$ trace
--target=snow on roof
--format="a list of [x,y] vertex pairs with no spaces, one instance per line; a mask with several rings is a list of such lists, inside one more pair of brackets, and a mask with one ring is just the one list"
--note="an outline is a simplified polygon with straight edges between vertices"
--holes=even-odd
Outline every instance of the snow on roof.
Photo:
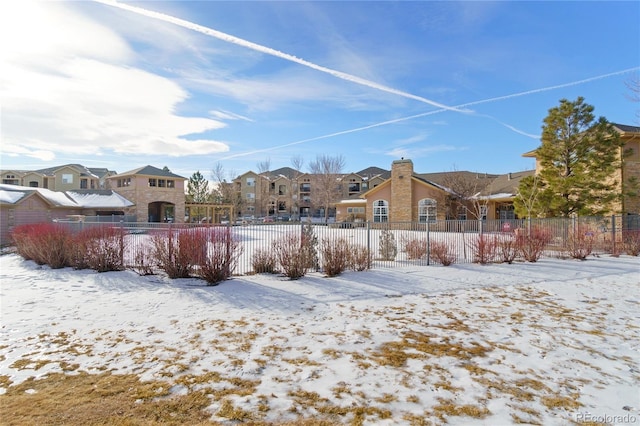
[[2,203],[6,203],[13,204],[15,203],[25,196],[26,196],[26,192],[18,191],[7,191],[3,189],[0,189],[0,202]]
[[134,204],[125,198],[111,190],[107,191],[99,191],[82,193],[73,191],[65,192],[60,192],[42,188],[36,188],[4,184],[0,184],[0,202],[10,204],[16,204],[28,194],[36,192],[45,200],[52,205],[60,207],[91,208],[102,207],[117,208],[133,206]]
[[118,208],[129,207],[135,204],[113,191],[102,191],[110,193],[81,193],[70,191],[66,193],[79,205],[85,208],[94,208],[103,207]]
[[366,200],[362,198],[352,198],[348,199],[344,199],[338,202],[341,204],[361,204],[366,203]]
[[[0,191],[7,194],[6,198],[13,201],[5,201],[9,203],[15,204],[28,194],[36,192],[44,199],[51,204],[55,206],[73,207],[77,207],[79,206],[63,192],[58,192],[43,188],[26,187],[22,186],[4,184],[0,184]],[[15,193],[21,193],[20,197]],[[3,200],[4,202],[4,195]]]

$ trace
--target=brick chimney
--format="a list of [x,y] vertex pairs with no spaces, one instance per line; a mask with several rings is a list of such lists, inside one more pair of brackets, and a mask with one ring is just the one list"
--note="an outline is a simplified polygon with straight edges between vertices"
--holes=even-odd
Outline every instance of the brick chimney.
[[391,178],[391,195],[389,217],[389,221],[397,222],[398,221],[412,221],[413,211],[412,183],[413,167],[413,161],[403,158],[392,163]]

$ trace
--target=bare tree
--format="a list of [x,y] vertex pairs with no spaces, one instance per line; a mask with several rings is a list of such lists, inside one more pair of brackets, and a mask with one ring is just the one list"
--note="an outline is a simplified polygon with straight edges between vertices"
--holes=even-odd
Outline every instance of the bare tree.
[[[638,103],[640,102],[640,72],[635,72],[625,83],[630,92],[627,97],[630,101]],[[636,111],[636,120],[639,125],[640,123],[640,109]]]
[[472,218],[477,220],[481,219],[486,212],[488,201],[488,197],[482,197],[484,190],[489,187],[491,182],[496,176],[483,173],[476,173],[456,171],[455,169],[451,172],[443,176],[442,185],[450,191],[448,196],[444,200],[447,211],[449,217],[458,218],[458,209],[464,209],[466,214]]
[[314,176],[314,180],[312,186],[312,199],[320,207],[324,208],[324,214],[325,222],[328,222],[329,214],[329,210],[339,199],[342,193],[340,189],[340,179],[342,175],[345,163],[344,157],[340,155],[334,157],[326,155],[317,155],[316,159],[309,164],[309,170]]
[[[220,162],[217,162],[211,172],[211,175],[214,187],[212,191],[216,202],[220,204],[228,204],[232,206],[235,213],[241,211],[243,201],[240,194],[234,186],[233,181],[236,174],[232,171],[226,171]],[[235,218],[229,217],[229,221]]]
[[300,199],[299,194],[300,190],[299,183],[299,178],[302,173],[301,171],[304,164],[304,160],[302,156],[298,155],[291,158],[290,161],[291,165],[294,170],[293,174],[290,178],[290,190],[292,205],[292,212],[296,218],[299,217],[300,211]]
[[260,213],[270,214],[269,207],[272,200],[270,190],[271,180],[269,174],[271,167],[271,162],[270,158],[266,158],[266,159],[257,163],[257,167],[259,176],[259,182],[257,182],[257,191],[260,197],[258,201],[260,206]]

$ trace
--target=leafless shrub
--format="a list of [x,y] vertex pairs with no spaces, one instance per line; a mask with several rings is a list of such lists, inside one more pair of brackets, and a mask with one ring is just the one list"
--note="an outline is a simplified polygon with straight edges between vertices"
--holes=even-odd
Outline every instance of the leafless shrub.
[[59,269],[70,265],[73,244],[71,244],[72,237],[68,229],[58,224],[46,223],[23,225],[16,227],[12,233],[12,240],[16,247],[17,253],[25,259],[34,261],[40,265],[47,265],[53,269]]
[[208,285],[215,285],[222,281],[229,279],[232,275],[237,265],[238,258],[242,254],[243,248],[238,239],[235,238],[230,228],[213,227],[199,230],[205,242],[205,247],[204,258],[200,260],[195,270],[196,275],[206,281]]
[[277,260],[274,251],[269,249],[256,249],[251,260],[254,273],[276,273],[276,268]]
[[401,240],[402,250],[407,253],[408,259],[413,260],[423,259],[427,257],[428,253],[428,244],[426,239],[411,238],[407,238],[403,237]]
[[494,261],[496,257],[497,247],[498,247],[497,240],[495,236],[490,236],[485,234],[481,234],[471,243],[471,247],[473,256],[473,262],[476,263],[485,264],[490,263]]
[[431,260],[444,266],[448,266],[454,263],[456,259],[455,254],[450,244],[445,241],[432,241],[430,244],[430,251],[429,255]]
[[351,255],[351,247],[348,241],[342,237],[334,240],[330,239],[323,239],[321,244],[322,268],[325,274],[330,277],[336,276],[342,273],[349,267]]
[[363,271],[371,268],[371,254],[370,250],[363,246],[352,245],[350,251],[350,266],[353,270],[358,271]]
[[307,269],[306,267],[309,263],[308,254],[301,250],[302,240],[301,236],[297,233],[292,232],[284,235],[275,241],[273,246],[279,269],[284,275],[293,280],[303,277],[306,273]]
[[165,272],[169,278],[186,278],[190,277],[195,266],[203,263],[206,256],[206,236],[201,232],[196,229],[181,229],[173,230],[172,229],[158,233],[152,236],[153,249],[152,254],[159,268]]
[[627,254],[633,256],[640,256],[640,230],[627,230],[623,232],[623,239],[624,249]]
[[580,260],[584,260],[592,253],[594,244],[594,232],[588,228],[583,226],[578,226],[576,230],[569,235],[565,242],[564,251],[572,258]]
[[99,226],[86,228],[73,237],[74,251],[72,258],[72,266],[77,269],[89,268],[98,272],[119,271],[124,270],[124,261],[123,259],[125,247],[124,238],[124,232],[122,229],[109,226]]
[[539,227],[534,227],[528,231],[524,230],[516,235],[516,243],[519,251],[524,259],[529,262],[536,262],[542,255],[547,244],[551,241],[552,237],[549,230]]
[[505,263],[512,264],[518,256],[519,252],[518,245],[516,241],[516,237],[510,233],[501,236],[498,238],[496,252],[497,250],[497,256],[499,260]]

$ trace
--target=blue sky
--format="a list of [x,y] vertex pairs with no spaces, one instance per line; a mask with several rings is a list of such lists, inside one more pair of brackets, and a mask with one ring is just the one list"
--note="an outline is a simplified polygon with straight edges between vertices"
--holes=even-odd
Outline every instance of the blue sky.
[[38,169],[71,162],[123,172],[149,164],[189,177],[198,170],[207,178],[217,163],[231,176],[258,169],[258,163],[269,161],[271,170],[290,165],[293,157],[302,157],[306,165],[320,155],[344,156],[346,172],[355,172],[372,165],[389,169],[393,159],[411,158],[418,173],[458,170],[503,173],[534,168],[533,161],[520,155],[537,147],[544,117],[562,98],[573,100],[582,95],[595,109],[595,114],[617,123],[637,125],[639,104],[628,99],[633,95],[625,84],[640,72],[640,1],[514,2],[429,2],[167,1],[118,2],[103,0],[58,2],[3,2],[0,6],[1,169]]

